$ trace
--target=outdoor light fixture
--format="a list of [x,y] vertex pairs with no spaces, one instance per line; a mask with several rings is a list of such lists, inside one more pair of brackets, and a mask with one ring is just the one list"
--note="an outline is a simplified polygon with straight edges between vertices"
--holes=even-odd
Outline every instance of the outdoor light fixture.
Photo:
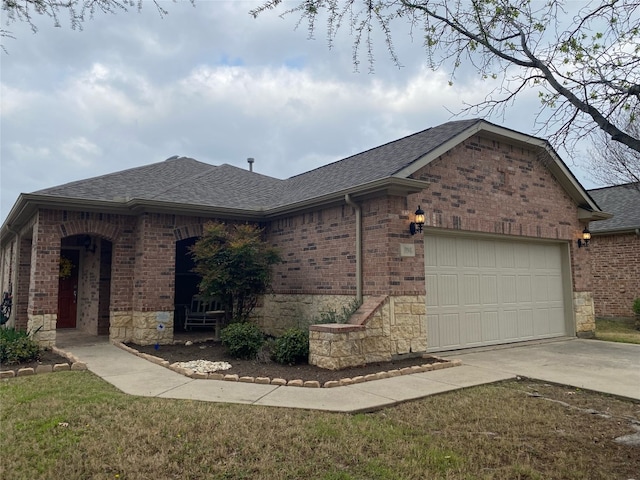
[[580,248],[584,246],[584,247],[588,247],[589,242],[591,238],[591,234],[588,228],[589,227],[585,227],[582,233],[582,237],[577,240],[578,247]]
[[415,212],[415,221],[410,223],[410,231],[411,235],[415,235],[418,232],[423,232],[423,226],[425,222],[425,213],[419,205],[418,208]]
[[85,249],[86,253],[87,252],[95,253],[96,249],[96,245],[94,243],[92,246],[92,240],[90,236],[86,235],[83,240],[83,245]]

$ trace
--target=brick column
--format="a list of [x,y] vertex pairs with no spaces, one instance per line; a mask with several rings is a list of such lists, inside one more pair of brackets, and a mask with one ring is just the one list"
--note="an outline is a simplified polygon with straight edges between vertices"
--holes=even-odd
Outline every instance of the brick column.
[[17,270],[13,287],[13,309],[16,329],[21,330],[26,330],[28,321],[27,311],[29,300],[29,290],[31,266],[31,253],[32,245],[31,238],[25,238],[21,236],[18,248],[16,250],[17,260],[16,258]]
[[133,292],[135,265],[136,258],[135,253],[135,229],[134,225],[128,225],[113,243],[112,248],[111,277],[109,308],[109,335],[111,340],[124,342],[133,340]]
[[132,341],[138,344],[143,345],[158,343],[171,343],[173,339],[173,321],[175,278],[175,244],[174,227],[170,215],[150,214],[144,213],[138,219],[135,252],[135,267],[133,281],[132,315],[133,331]]
[[577,236],[580,235],[584,227],[581,224],[576,234],[576,239],[571,241],[572,272],[573,278],[573,305],[575,320],[575,332],[578,337],[585,338],[593,338],[595,335],[595,314],[592,280],[591,256],[593,253],[590,249],[594,246],[578,248],[577,243]]
[[27,325],[27,331],[32,332],[36,340],[43,346],[55,346],[57,312],[60,247],[60,240],[51,227],[43,221],[43,213],[39,212],[39,217],[34,227],[31,248],[31,257],[27,314],[28,318]]

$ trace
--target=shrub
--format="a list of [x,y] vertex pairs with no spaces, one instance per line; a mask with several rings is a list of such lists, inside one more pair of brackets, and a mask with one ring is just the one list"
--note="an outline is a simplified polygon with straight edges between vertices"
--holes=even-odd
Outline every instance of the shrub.
[[293,364],[307,362],[309,353],[309,335],[307,331],[297,328],[290,328],[280,337],[276,339],[273,350],[273,357],[276,362],[283,364]]
[[26,332],[16,330],[13,328],[0,328],[0,364],[9,365],[39,360],[41,348]]
[[640,315],[640,297],[639,297],[634,300],[632,307],[633,310],[636,315]]
[[249,359],[255,359],[258,352],[264,343],[265,339],[263,334],[260,330],[258,326],[250,322],[235,322],[222,329],[220,336],[221,342],[226,348],[228,353],[236,358]]

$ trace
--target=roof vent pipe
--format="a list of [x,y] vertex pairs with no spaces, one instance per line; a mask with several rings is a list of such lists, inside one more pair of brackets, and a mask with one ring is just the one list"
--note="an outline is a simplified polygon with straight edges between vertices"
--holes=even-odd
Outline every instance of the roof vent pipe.
[[249,171],[252,172],[253,172],[253,164],[255,160],[253,157],[250,157],[246,159],[249,164]]

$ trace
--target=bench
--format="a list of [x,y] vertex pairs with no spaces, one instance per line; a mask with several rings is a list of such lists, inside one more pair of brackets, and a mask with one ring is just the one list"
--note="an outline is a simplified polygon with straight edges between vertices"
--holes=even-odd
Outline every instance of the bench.
[[221,328],[225,325],[226,316],[221,304],[218,300],[195,295],[192,298],[190,306],[185,306],[185,312],[184,329],[188,330],[193,327],[208,327],[214,329],[214,338],[218,341]]

